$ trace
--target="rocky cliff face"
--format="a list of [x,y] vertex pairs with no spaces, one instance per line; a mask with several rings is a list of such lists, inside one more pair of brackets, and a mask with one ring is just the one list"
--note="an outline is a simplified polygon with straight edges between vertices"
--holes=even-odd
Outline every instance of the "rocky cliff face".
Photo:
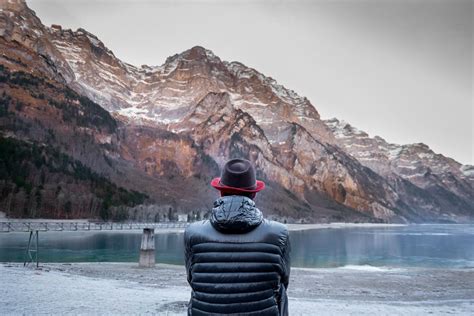
[[381,175],[396,187],[401,183],[409,183],[411,188],[406,188],[403,193],[410,196],[410,191],[421,189],[426,196],[425,207],[435,208],[444,217],[448,218],[453,215],[452,210],[460,211],[469,214],[474,208],[474,192],[473,188],[474,180],[472,166],[465,166],[448,157],[433,152],[427,145],[420,143],[405,145],[390,144],[379,136],[371,137],[366,133],[345,122],[334,119],[324,121],[332,130],[337,140],[338,145],[364,165]]
[[[163,65],[134,67],[119,60],[97,37],[82,29],[66,30],[58,26],[45,27],[23,1],[10,1],[0,5],[0,63],[10,72],[22,71],[72,89],[79,95],[100,106],[112,115],[117,126],[114,132],[90,131],[99,156],[106,157],[107,165],[90,164],[113,181],[130,189],[139,187],[150,196],[150,203],[166,204],[189,212],[193,207],[207,208],[215,193],[208,189],[208,181],[218,174],[219,166],[232,157],[246,157],[255,163],[259,177],[269,182],[269,189],[258,196],[264,212],[293,220],[303,218],[314,221],[354,220],[401,221],[466,221],[473,217],[473,175],[469,166],[463,166],[451,159],[435,154],[422,145],[402,146],[388,144],[377,138],[372,138],[335,120],[323,121],[309,100],[280,85],[274,80],[238,62],[223,61],[209,50],[198,46],[168,58]],[[78,154],[61,145],[61,149],[81,159]],[[2,89],[14,99],[12,89]],[[49,121],[46,117],[38,120],[44,125]],[[19,133],[14,130],[9,130],[11,136]],[[23,94],[31,94],[26,87]],[[55,131],[61,134],[59,126]]]

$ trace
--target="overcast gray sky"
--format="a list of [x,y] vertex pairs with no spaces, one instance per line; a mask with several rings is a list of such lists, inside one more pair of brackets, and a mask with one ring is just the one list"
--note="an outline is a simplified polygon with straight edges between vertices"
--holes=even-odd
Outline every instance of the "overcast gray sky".
[[454,158],[463,163],[474,164],[473,61],[473,0],[357,0],[292,1],[262,0],[258,1],[206,0],[186,1],[38,0],[27,0],[29,5],[47,26],[54,23],[73,29],[81,27],[96,35],[123,61],[136,65],[161,65],[167,57],[198,45],[208,48],[222,59],[239,61],[275,79],[281,84],[308,98],[324,118],[336,117],[345,120],[373,136],[378,135],[391,142],[402,144],[420,142],[428,144],[434,151]]

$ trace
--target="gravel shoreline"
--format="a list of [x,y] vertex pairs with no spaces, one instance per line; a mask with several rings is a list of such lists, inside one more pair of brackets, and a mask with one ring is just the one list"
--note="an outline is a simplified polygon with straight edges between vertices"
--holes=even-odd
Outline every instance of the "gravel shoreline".
[[[187,302],[190,294],[183,266],[157,264],[155,268],[149,269],[138,268],[137,263],[42,263],[40,269],[24,268],[20,263],[0,263],[0,314],[140,314],[147,313],[163,315],[185,315]],[[452,314],[461,315],[472,315],[474,311],[474,269],[463,269],[379,268],[367,266],[349,266],[342,268],[318,269],[292,268],[289,289],[290,311],[291,315],[313,315],[316,310],[319,315],[332,315],[336,314],[349,315],[374,315]]]

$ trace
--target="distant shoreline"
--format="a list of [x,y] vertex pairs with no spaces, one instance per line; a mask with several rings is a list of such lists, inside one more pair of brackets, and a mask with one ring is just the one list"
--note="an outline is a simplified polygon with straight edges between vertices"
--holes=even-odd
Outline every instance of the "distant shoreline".
[[[469,225],[474,223],[408,223],[404,224],[396,223],[363,223],[335,222],[333,223],[319,223],[305,224],[289,223],[285,224],[288,228],[289,231],[299,231],[321,229],[333,229],[356,228],[372,228],[395,227],[403,227],[413,225]],[[40,219],[36,218],[32,219],[26,218],[14,218],[14,219],[3,217],[5,218],[0,218],[0,223],[5,222],[12,222],[19,223],[23,222],[40,223],[44,222],[53,223],[100,223],[102,222],[88,219]],[[163,227],[165,228],[155,227],[155,233],[166,233],[183,232],[185,228],[177,228]],[[113,230],[104,229],[102,230],[91,230],[89,231],[106,232],[129,232],[133,233],[143,231],[140,229],[122,230],[118,229]],[[149,222],[149,224],[154,224],[167,223],[169,222]],[[140,224],[148,224],[148,222],[144,222]],[[129,223],[127,222],[123,222],[124,225]],[[107,224],[112,222],[103,222]],[[117,224],[121,222],[113,222]],[[177,222],[181,224],[185,222]],[[88,230],[80,230],[84,232]]]
[[[324,223],[310,224],[285,224],[288,228],[289,231],[295,232],[299,232],[311,230],[334,229],[341,229],[364,228],[368,229],[383,228],[392,228],[412,226],[435,225],[474,225],[473,223],[457,224],[440,224],[436,223],[416,224],[401,224],[379,223],[342,223],[330,223],[322,224]],[[79,232],[87,234],[90,233],[107,233],[114,234],[118,233],[123,234],[141,234],[143,230],[141,228],[127,229],[113,229],[103,228],[105,229],[75,230],[50,230],[44,232]],[[156,235],[163,234],[180,234],[184,233],[185,228],[181,227],[155,227],[154,232]],[[88,220],[54,220],[54,223],[63,223],[78,222],[88,223]],[[1,231],[0,234],[5,233],[24,233],[28,231]],[[50,222],[50,220],[44,219],[36,219],[30,222]],[[20,219],[11,222],[29,222],[31,220],[25,219]],[[10,222],[0,219],[0,226],[2,222]],[[157,223],[149,223],[152,224],[159,224]]]
[[[403,227],[411,224],[371,223],[350,223],[339,222],[335,223],[325,223],[303,224],[285,224],[288,228],[289,231],[300,231],[320,229],[332,229],[355,228],[366,228],[389,227]],[[14,219],[0,218],[0,223],[4,222],[17,223],[56,223],[60,224],[73,223],[101,223],[99,222],[86,219],[32,219],[24,218]],[[113,229],[113,230],[105,228],[103,229],[79,230],[77,231],[90,232],[121,232],[125,233],[127,232],[132,233],[141,232],[143,229]],[[159,234],[168,233],[180,233],[184,232],[184,228],[180,227],[175,228],[171,227],[155,227],[155,233]],[[154,223],[149,223],[145,222],[139,224],[160,224],[160,222]],[[129,223],[123,222],[124,226]],[[69,229],[65,231],[76,231]],[[113,223],[117,225],[121,223]],[[161,222],[166,224],[168,222]],[[182,224],[184,222],[177,222]],[[108,221],[103,223],[109,223]],[[50,231],[56,231],[55,229]]]
[[291,232],[292,231],[308,230],[317,229],[329,229],[352,228],[358,228],[356,227],[365,228],[389,227],[398,227],[407,226],[410,224],[400,224],[378,223],[332,223],[324,224],[285,224]]

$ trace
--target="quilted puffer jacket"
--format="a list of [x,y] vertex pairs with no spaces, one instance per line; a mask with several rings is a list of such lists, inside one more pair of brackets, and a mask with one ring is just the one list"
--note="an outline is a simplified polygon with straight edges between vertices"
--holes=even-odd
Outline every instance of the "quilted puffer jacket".
[[286,291],[288,286],[290,271],[290,248],[289,235],[286,226],[277,222],[265,220],[253,201],[247,197],[234,195],[221,197],[215,201],[210,219],[194,223],[188,226],[184,234],[185,252],[185,259],[188,281],[192,289],[191,297],[188,307],[188,315],[212,315],[221,314],[244,315],[288,315],[288,303]]

